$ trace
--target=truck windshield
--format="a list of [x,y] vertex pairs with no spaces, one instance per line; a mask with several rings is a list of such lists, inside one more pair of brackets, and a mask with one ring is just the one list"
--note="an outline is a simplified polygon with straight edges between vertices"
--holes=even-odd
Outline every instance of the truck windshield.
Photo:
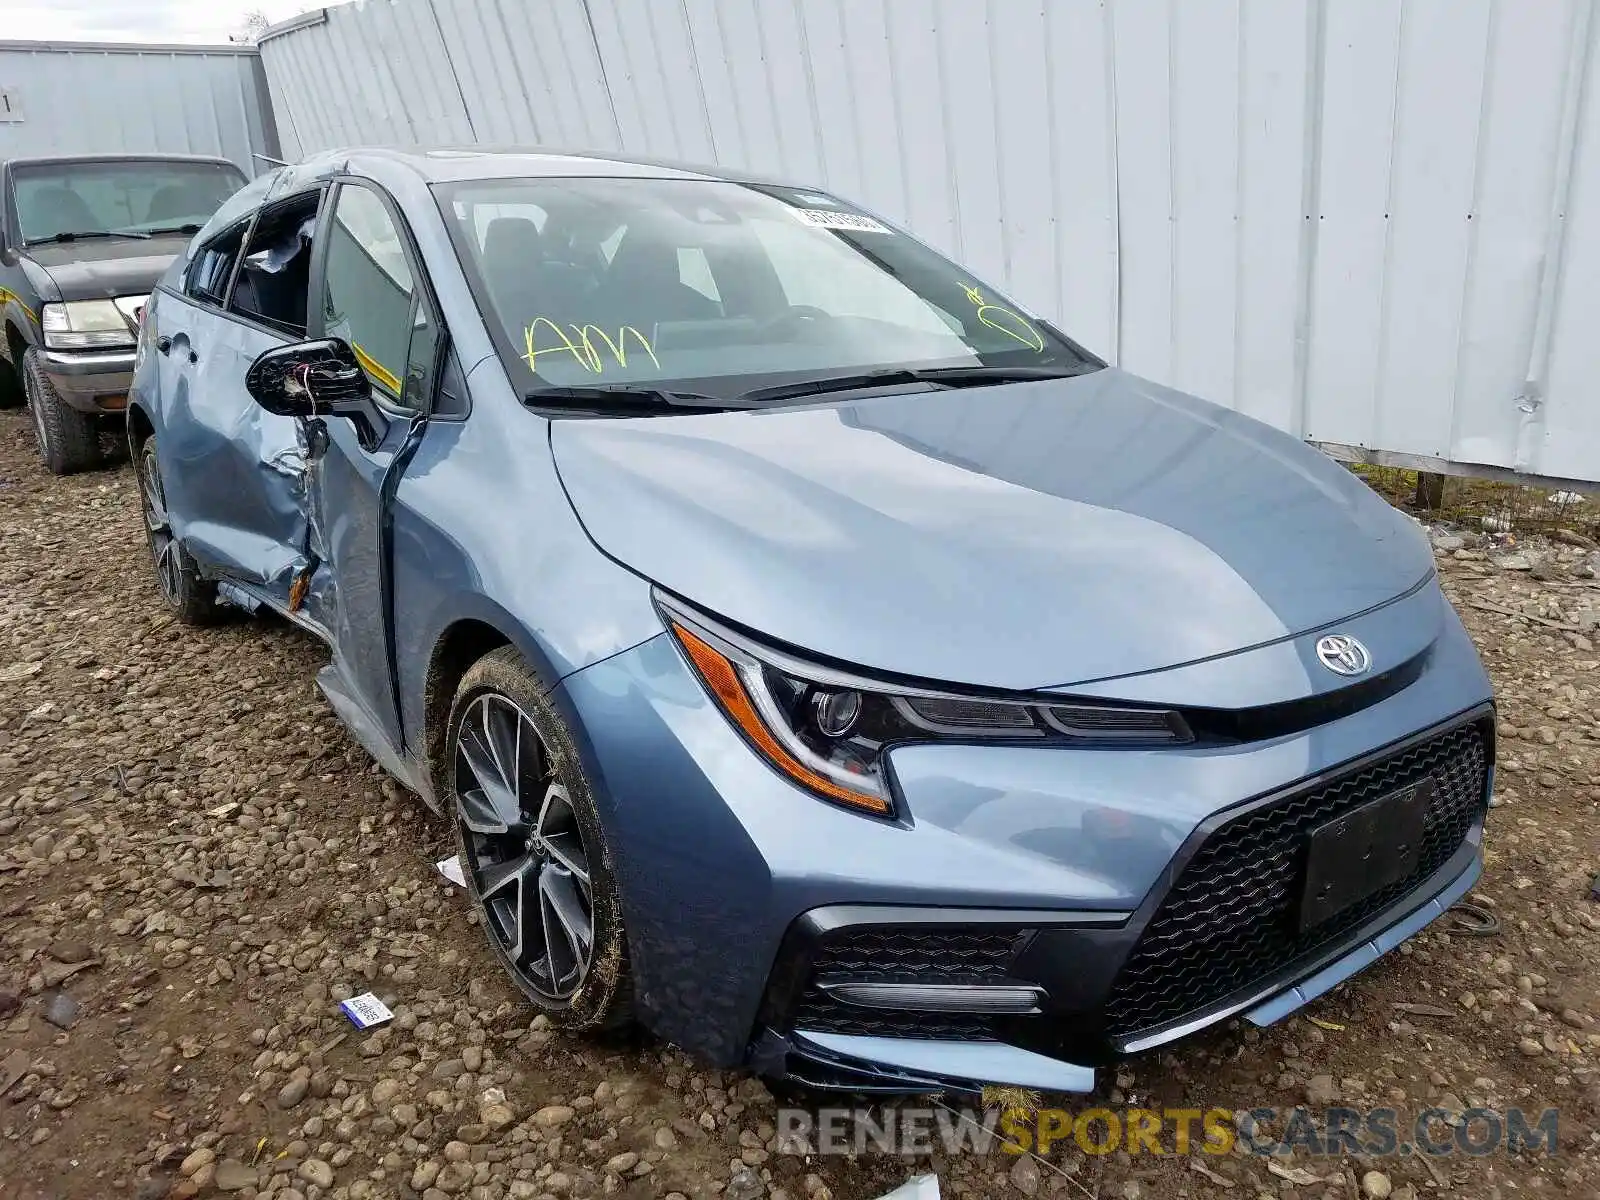
[[202,225],[225,199],[246,182],[238,168],[225,164],[149,159],[18,164],[11,174],[20,235],[24,244],[73,234],[92,235],[178,231]]
[[920,243],[834,197],[813,190],[709,180],[587,177],[492,180],[441,186],[436,190],[508,366],[525,390],[645,384],[725,399],[815,383],[844,383],[866,371],[957,367],[1039,374],[1075,374],[1100,364],[1002,293]]

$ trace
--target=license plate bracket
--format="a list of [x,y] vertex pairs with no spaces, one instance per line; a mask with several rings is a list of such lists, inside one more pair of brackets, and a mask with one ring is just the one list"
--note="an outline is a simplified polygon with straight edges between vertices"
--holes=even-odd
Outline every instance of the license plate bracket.
[[1308,838],[1304,887],[1299,910],[1299,930],[1308,930],[1411,874],[1420,860],[1427,808],[1435,795],[1436,783],[1430,777],[1378,797],[1314,828]]

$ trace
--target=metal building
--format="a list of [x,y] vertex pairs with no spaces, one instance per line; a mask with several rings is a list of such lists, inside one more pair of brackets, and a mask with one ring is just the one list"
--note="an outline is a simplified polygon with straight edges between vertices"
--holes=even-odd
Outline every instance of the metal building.
[[610,149],[743,167],[820,183],[887,215],[990,277],[1122,366],[1255,415],[1316,442],[1407,465],[1600,481],[1600,342],[1588,325],[1600,306],[1600,27],[1593,0],[659,0],[370,0],[316,12],[269,32],[261,47],[282,136],[291,153],[359,142],[513,142]]
[[252,176],[263,166],[253,155],[280,156],[260,58],[253,47],[157,45],[0,41],[0,159],[24,155],[127,152],[188,153],[227,157]]

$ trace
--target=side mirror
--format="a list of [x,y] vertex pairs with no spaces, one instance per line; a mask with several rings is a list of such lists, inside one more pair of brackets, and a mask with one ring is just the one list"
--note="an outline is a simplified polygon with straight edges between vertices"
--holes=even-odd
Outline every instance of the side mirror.
[[329,338],[291,344],[269,350],[258,356],[246,372],[245,387],[254,400],[266,410],[280,416],[306,418],[329,415],[347,418],[353,423],[363,447],[370,449],[378,444],[388,423],[372,400],[370,383],[351,346],[342,339]]

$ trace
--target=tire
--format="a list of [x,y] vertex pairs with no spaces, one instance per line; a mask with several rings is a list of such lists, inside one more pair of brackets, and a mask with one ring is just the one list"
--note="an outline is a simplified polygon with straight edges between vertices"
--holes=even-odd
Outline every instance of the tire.
[[201,578],[193,559],[172,532],[160,474],[156,439],[152,435],[141,444],[135,456],[142,514],[161,598],[181,623],[200,626],[218,623],[224,615],[218,602],[215,583]]
[[[610,1030],[630,1023],[633,1014],[631,980],[619,895],[607,841],[567,725],[520,654],[504,646],[479,660],[461,679],[450,714],[445,741],[445,811],[452,817],[468,889],[494,954],[520,990],[553,1024],[572,1030]],[[582,936],[573,933],[586,915],[589,925],[588,958],[581,957]],[[485,729],[494,730],[499,754],[489,746]],[[538,921],[522,901],[530,890]],[[498,809],[487,799],[492,792],[502,800]],[[514,772],[500,765],[515,760]]]
[[72,408],[65,402],[39,366],[37,348],[29,347],[24,356],[23,365],[24,385],[33,422],[40,457],[47,469],[57,475],[67,475],[99,466],[101,459],[97,419]]

